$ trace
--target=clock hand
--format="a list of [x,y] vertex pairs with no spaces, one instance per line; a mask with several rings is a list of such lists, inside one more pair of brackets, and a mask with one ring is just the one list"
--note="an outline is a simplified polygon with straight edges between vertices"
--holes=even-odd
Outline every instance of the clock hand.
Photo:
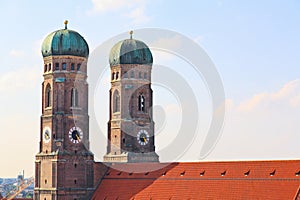
[[80,141],[80,137],[76,134],[76,137],[78,141]]
[[144,137],[143,136],[144,142],[146,142],[146,138]]

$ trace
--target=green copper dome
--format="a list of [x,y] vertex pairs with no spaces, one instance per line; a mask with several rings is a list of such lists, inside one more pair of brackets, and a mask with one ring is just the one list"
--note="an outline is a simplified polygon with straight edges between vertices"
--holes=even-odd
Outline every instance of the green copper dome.
[[43,42],[42,47],[42,53],[43,57],[57,55],[70,55],[84,57],[88,57],[89,53],[89,48],[87,43],[83,37],[78,33],[75,31],[67,29],[67,23],[65,23],[66,25],[65,29],[58,30],[51,33],[47,36]]
[[120,64],[148,64],[152,65],[153,61],[152,53],[151,52],[149,48],[144,42],[137,40],[130,38],[132,39],[126,39],[119,42],[114,45],[110,51],[109,60],[110,65],[112,66]]

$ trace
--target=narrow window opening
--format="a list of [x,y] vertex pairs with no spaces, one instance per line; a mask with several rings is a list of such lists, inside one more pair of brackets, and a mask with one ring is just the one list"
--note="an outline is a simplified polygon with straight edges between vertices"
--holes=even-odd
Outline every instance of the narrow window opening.
[[48,71],[51,71],[51,62],[48,66]]
[[134,71],[131,71],[130,77],[133,78],[134,78]]
[[44,72],[47,72],[47,63],[44,67]]
[[117,90],[114,92],[113,103],[113,112],[119,112],[120,110],[120,99],[119,92]]
[[56,134],[53,134],[53,138],[56,139]]
[[143,95],[141,95],[143,94],[139,95],[138,100],[138,109],[139,111],[143,111],[144,113],[145,109],[145,99]]
[[59,70],[59,63],[55,63],[55,70]]
[[77,71],[80,71],[81,65],[82,64],[77,64]]
[[142,76],[142,72],[139,72],[139,77],[141,80]]
[[45,184],[47,184],[47,179],[45,179]]
[[115,78],[115,73],[113,72],[111,76],[111,80],[114,80]]
[[180,176],[184,176],[185,175],[185,171],[184,170],[181,174],[180,172]]
[[74,184],[77,184],[77,180],[74,180]]
[[119,78],[119,72],[117,72],[116,75],[116,80],[120,79]]
[[46,99],[46,103],[45,107],[50,107],[51,105],[51,88],[49,84],[48,84],[46,88],[46,96],[45,101]]
[[77,168],[77,164],[75,162],[74,167],[75,168]]
[[48,150],[46,150],[46,155],[48,152]]
[[76,88],[72,88],[71,93],[71,107],[78,107],[78,90]]
[[122,139],[123,143],[125,143],[125,138]]
[[77,154],[77,150],[75,150],[74,153]]
[[73,63],[71,63],[71,69],[72,71],[75,70],[75,64]]
[[128,75],[127,71],[125,71],[123,76],[124,78],[128,78]]
[[62,63],[62,70],[66,70],[67,64],[66,63]]

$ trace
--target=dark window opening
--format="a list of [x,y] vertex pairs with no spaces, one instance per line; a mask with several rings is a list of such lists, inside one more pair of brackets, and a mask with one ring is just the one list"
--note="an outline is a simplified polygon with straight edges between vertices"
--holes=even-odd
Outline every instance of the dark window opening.
[[114,92],[113,101],[114,99],[113,104],[113,112],[119,112],[120,110],[120,99],[119,92],[117,90]]
[[51,71],[51,64],[49,64],[48,67],[48,71]]
[[55,63],[55,70],[59,70],[59,63]]
[[53,138],[56,139],[56,134],[53,134]]
[[77,168],[77,164],[75,162],[74,167]]
[[47,72],[47,63],[44,67],[44,72]]
[[77,154],[77,150],[75,150],[74,153]]
[[116,78],[114,79],[118,80],[119,76],[119,72],[116,73]]
[[46,88],[46,99],[45,97],[46,103],[45,101],[46,105],[44,106],[49,107],[51,106],[51,88],[49,84],[48,84]]
[[67,66],[67,64],[66,63],[62,63],[62,70],[66,70]]
[[45,184],[47,184],[47,179],[45,179]]
[[138,109],[139,111],[143,111],[144,113],[145,109],[145,99],[143,95],[141,95],[143,94],[139,95],[138,100]]
[[71,70],[75,70],[75,64],[73,63],[71,63]]
[[115,73],[113,71],[111,78],[111,80],[114,80],[115,78]]
[[77,64],[77,71],[80,71],[81,65],[82,64]]
[[147,79],[147,73],[144,73],[144,79]]
[[77,184],[77,180],[74,180],[74,184]]
[[125,138],[123,138],[122,142],[125,143]]
[[71,93],[71,107],[78,107],[78,90],[76,88],[72,88]]

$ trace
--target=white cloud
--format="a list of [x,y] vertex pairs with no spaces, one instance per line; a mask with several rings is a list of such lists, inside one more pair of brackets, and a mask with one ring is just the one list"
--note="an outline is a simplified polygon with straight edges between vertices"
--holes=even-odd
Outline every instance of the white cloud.
[[40,78],[40,72],[37,67],[36,69],[32,68],[22,68],[17,70],[8,72],[0,75],[0,92],[13,92],[20,89],[32,89],[37,82]]
[[15,57],[21,57],[25,56],[25,53],[23,51],[12,49],[9,53],[10,56]]
[[145,8],[147,1],[145,0],[126,0],[128,1],[121,0],[92,0],[93,8],[89,12],[90,14],[103,13],[112,12],[116,12],[120,13],[120,14],[123,18],[124,16],[131,20],[134,25],[139,24],[146,23],[152,19],[145,13]]
[[145,8],[143,7],[138,7],[134,9],[128,14],[126,14],[127,17],[131,19],[133,24],[139,24],[146,23],[150,21],[150,17],[146,15],[145,10]]
[[272,93],[262,93],[254,95],[251,99],[245,101],[240,104],[237,109],[240,111],[249,112],[257,108],[260,108],[264,106],[268,106],[268,105],[273,102],[281,103],[283,102],[293,106],[298,105],[300,100],[300,78],[299,80],[295,80],[288,83],[283,86],[279,91]]
[[254,95],[250,99],[238,104],[231,100],[226,100],[226,109],[227,111],[223,135],[212,154],[209,158],[218,159],[285,159],[299,157],[300,154],[298,141],[300,140],[300,126],[299,122],[300,114],[300,80],[295,80],[289,82],[286,84],[276,92],[266,92]]

